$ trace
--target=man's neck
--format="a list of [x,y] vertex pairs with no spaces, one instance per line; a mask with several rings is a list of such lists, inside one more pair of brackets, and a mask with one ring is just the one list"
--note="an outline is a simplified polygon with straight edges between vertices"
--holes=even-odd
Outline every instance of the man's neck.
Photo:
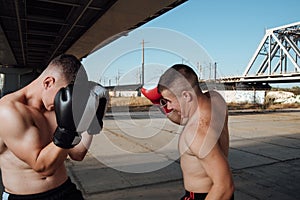
[[45,108],[42,101],[41,95],[42,91],[39,88],[41,87],[38,87],[38,80],[36,80],[31,83],[23,88],[22,91],[24,98],[24,103],[31,107],[35,108],[42,111],[46,109]]

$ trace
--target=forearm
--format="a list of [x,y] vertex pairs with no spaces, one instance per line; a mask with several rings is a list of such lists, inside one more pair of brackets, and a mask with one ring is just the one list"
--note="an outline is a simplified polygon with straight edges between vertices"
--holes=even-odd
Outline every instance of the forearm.
[[68,153],[68,151],[69,150],[58,147],[52,142],[49,144],[40,151],[33,165],[33,170],[46,176],[49,176],[55,173],[56,169],[61,166],[67,157]]
[[218,185],[213,185],[208,194],[205,200],[217,200],[215,199],[222,200],[230,200],[233,194],[234,188],[233,184],[223,185],[225,184],[217,186]]
[[85,132],[81,135],[82,137],[81,142],[69,151],[69,156],[74,160],[79,161],[83,160],[92,142],[93,136],[94,135],[90,135],[86,132]]

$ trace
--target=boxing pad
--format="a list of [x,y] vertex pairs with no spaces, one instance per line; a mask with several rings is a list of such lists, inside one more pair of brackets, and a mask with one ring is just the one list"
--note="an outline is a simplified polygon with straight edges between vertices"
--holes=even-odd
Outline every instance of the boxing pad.
[[97,134],[102,130],[103,124],[103,118],[105,114],[107,107],[108,102],[109,100],[109,96],[108,92],[104,87],[97,83],[91,81],[90,80],[88,84],[89,96],[86,105],[85,109],[81,118],[80,122],[78,126],[78,132],[82,132],[86,130],[88,133],[92,135]]

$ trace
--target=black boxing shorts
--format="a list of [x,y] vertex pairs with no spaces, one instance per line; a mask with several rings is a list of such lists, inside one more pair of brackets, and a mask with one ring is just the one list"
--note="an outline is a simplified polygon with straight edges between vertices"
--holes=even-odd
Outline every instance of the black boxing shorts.
[[68,178],[68,180],[64,183],[58,187],[45,192],[41,193],[26,195],[20,195],[12,194],[5,192],[3,192],[2,200],[7,200],[84,200],[84,199],[81,192],[77,189],[75,184],[71,182],[70,178]]

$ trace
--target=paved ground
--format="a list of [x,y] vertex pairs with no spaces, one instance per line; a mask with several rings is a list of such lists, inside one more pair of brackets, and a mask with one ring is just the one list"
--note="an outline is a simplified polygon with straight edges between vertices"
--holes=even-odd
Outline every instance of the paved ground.
[[[143,199],[147,200],[158,199],[178,199],[183,193],[183,188],[176,144],[181,128],[170,123],[157,113],[108,113],[104,123],[105,127],[103,134],[96,137],[87,158],[82,162],[67,161],[67,165],[70,174],[80,189],[84,192],[86,199],[96,200],[101,199],[119,200],[124,199]],[[233,173],[236,187],[235,198],[243,200],[267,199],[278,200],[290,200],[300,199],[300,109],[281,112],[257,113],[231,113],[229,118],[230,138],[230,163]]]
[[[104,122],[105,128],[102,134],[95,137],[91,149],[84,161],[76,162],[68,160],[66,164],[71,178],[83,192],[86,199],[91,200],[108,199],[112,200],[135,199],[151,200],[162,199],[178,199],[183,193],[182,177],[177,152],[177,141],[181,128],[169,122],[156,111],[148,113],[108,113]],[[257,113],[231,113],[229,118],[230,138],[230,155],[229,159],[232,169],[236,186],[235,199],[246,200],[265,199],[280,200],[293,200],[300,199],[300,109],[281,112]]]

